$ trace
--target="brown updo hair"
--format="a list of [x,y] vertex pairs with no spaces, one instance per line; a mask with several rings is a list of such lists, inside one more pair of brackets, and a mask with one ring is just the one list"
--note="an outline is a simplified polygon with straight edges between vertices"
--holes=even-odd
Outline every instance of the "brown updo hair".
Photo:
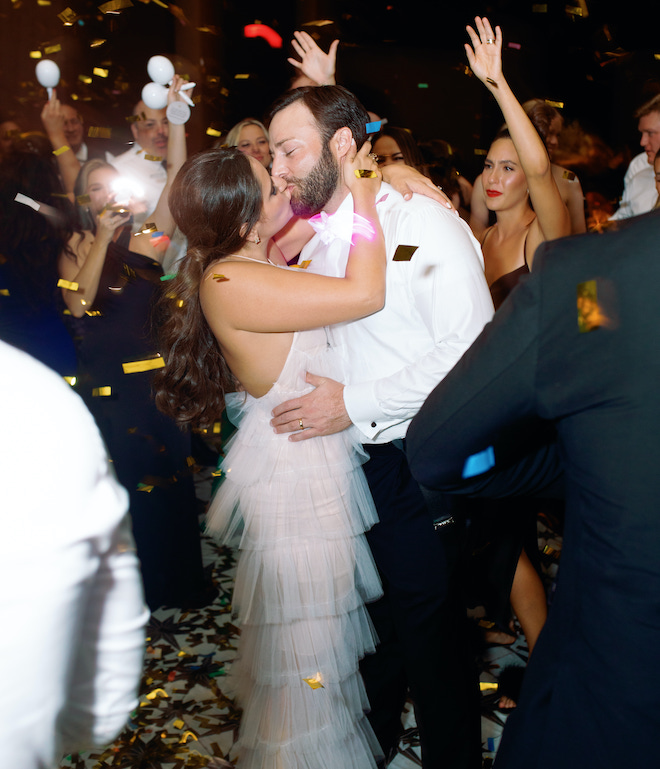
[[245,245],[247,236],[260,219],[263,204],[262,187],[253,172],[248,156],[234,148],[216,148],[192,156],[177,174],[169,194],[169,208],[178,227],[188,239],[188,251],[179,264],[179,271],[175,279],[165,283],[165,293],[158,303],[157,312],[158,333],[161,351],[166,361],[166,366],[156,371],[154,378],[155,400],[159,409],[183,426],[207,427],[222,416],[225,393],[236,389],[236,382],[204,317],[199,298],[199,290],[204,273],[208,266],[220,258],[233,254]]

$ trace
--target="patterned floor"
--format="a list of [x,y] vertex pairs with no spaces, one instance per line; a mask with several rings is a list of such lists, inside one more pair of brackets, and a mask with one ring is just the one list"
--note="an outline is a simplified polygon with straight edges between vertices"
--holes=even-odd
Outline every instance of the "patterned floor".
[[[232,749],[237,738],[240,712],[233,704],[226,674],[237,648],[238,628],[232,623],[231,602],[236,553],[203,536],[204,561],[209,575],[220,592],[213,604],[201,610],[185,612],[174,609],[161,609],[153,613],[148,629],[144,671],[140,692],[140,701],[127,726],[115,743],[104,749],[67,757],[60,765],[62,769],[182,769],[186,767],[218,769],[229,769],[234,766]],[[520,636],[514,645],[487,647],[480,660],[482,689],[482,743],[484,768],[491,766],[507,716],[498,711],[496,682],[500,669],[509,664],[525,665],[528,649]],[[419,745],[412,708],[408,705],[403,719],[406,730],[399,745],[399,753],[390,765],[390,769],[413,769],[420,766]],[[549,593],[556,575],[561,538],[539,522],[539,544]],[[202,477],[199,482],[200,496],[209,499],[210,477]]]

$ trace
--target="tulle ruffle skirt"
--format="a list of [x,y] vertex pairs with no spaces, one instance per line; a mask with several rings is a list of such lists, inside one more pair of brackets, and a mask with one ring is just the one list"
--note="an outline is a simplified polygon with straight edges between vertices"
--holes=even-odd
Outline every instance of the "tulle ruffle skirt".
[[210,507],[208,519],[209,532],[224,542],[241,535],[233,606],[241,627],[239,657],[232,672],[238,701],[243,709],[239,746],[239,769],[366,769],[374,766],[380,748],[364,714],[369,707],[358,667],[359,658],[375,650],[375,635],[364,603],[378,598],[383,591],[363,533],[378,520],[360,464],[364,461],[352,431],[291,443],[286,435],[276,435],[269,424],[273,406],[305,390],[298,372],[308,370],[338,378],[324,343],[311,350],[293,350],[275,388],[260,400],[237,394],[234,399],[242,412],[240,428],[228,446],[223,465],[223,481]]

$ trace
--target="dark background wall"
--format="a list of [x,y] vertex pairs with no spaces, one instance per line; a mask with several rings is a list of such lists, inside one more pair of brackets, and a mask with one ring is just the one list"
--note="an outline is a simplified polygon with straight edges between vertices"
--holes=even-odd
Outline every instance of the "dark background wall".
[[[473,149],[485,148],[501,120],[495,104],[477,80],[466,72],[464,27],[479,12],[502,26],[506,44],[504,68],[520,99],[537,96],[563,102],[566,120],[576,119],[615,148],[636,151],[637,135],[632,110],[660,90],[659,4],[655,2],[628,4],[588,0],[536,3],[529,0],[447,3],[389,0],[304,0],[280,2],[209,0],[180,0],[176,3],[137,0],[116,15],[100,13],[97,2],[52,0],[50,5],[39,5],[37,0],[0,0],[0,79],[3,84],[0,109],[13,111],[25,127],[37,128],[45,93],[36,82],[30,51],[37,50],[58,63],[62,72],[62,91],[75,96],[88,124],[113,128],[113,138],[129,140],[125,118],[147,80],[146,63],[153,54],[170,55],[179,71],[199,83],[196,93],[201,97],[188,128],[193,150],[211,143],[206,128],[226,129],[246,115],[261,116],[269,104],[286,86],[293,70],[286,62],[293,29],[304,28],[318,36],[325,48],[336,36],[341,39],[338,61],[338,80],[356,92],[368,108],[412,130],[418,139],[442,137],[457,147],[468,175],[476,171],[480,159]],[[273,49],[262,39],[244,39],[242,27],[257,20],[274,28],[284,39],[283,49]],[[66,28],[57,15],[70,6],[79,18]],[[95,66],[109,71],[107,79],[92,73]],[[332,24],[301,26],[321,19]],[[60,46],[59,50],[46,55],[47,48]]]

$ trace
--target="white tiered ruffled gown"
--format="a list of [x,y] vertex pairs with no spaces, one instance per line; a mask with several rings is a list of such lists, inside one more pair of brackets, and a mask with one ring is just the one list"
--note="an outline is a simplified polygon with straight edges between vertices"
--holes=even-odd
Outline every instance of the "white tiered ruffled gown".
[[353,428],[338,434],[296,442],[275,433],[269,423],[273,407],[312,389],[305,381],[305,371],[341,380],[339,354],[328,345],[325,329],[295,333],[289,355],[277,382],[265,396],[257,399],[243,393],[230,396],[227,406],[233,421],[240,420],[240,428],[229,444],[222,466],[224,480],[212,502],[208,517],[208,530],[221,541],[229,541],[244,521],[233,603],[241,628],[239,656],[232,673],[243,714],[239,743],[239,769],[364,769],[375,767],[380,749],[364,713],[369,707],[357,664],[361,656],[374,651],[376,638],[363,602],[377,599],[383,592],[364,534],[378,519],[360,464],[364,461]]

